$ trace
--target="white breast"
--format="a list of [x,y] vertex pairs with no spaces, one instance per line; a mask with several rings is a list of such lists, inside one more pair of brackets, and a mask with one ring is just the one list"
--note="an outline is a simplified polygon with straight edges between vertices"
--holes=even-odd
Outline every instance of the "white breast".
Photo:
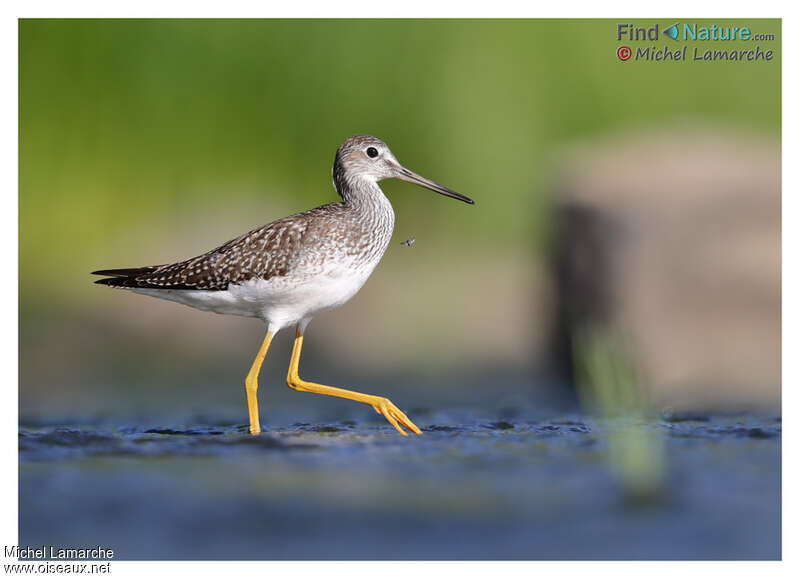
[[322,312],[336,308],[351,299],[364,284],[377,264],[377,259],[374,264],[357,269],[343,268],[330,268],[325,271],[309,275],[280,277],[264,280],[256,278],[241,284],[229,286],[227,290],[217,291],[153,289],[144,288],[131,291],[183,304],[194,308],[219,314],[261,318],[274,327],[285,327]]

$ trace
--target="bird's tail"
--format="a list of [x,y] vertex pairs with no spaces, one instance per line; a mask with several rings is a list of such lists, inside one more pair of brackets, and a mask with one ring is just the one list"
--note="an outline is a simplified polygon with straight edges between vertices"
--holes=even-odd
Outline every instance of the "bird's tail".
[[137,281],[138,277],[149,274],[156,270],[156,266],[148,266],[144,267],[115,269],[99,270],[91,272],[93,275],[110,276],[95,281],[94,283],[114,287],[138,287],[141,285]]

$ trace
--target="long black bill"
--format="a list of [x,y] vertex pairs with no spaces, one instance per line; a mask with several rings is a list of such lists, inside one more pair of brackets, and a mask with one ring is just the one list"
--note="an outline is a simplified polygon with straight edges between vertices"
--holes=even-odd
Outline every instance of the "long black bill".
[[445,196],[459,200],[469,204],[474,204],[473,200],[465,196],[440,185],[413,172],[403,167],[399,172],[398,178],[408,182],[416,184]]

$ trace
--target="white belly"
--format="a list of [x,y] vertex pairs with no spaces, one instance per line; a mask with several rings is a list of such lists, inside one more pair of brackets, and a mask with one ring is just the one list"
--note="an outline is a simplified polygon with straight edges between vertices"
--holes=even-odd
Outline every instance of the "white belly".
[[305,318],[310,318],[319,313],[333,309],[345,303],[357,293],[372,272],[376,264],[359,269],[339,268],[304,276],[278,277],[267,280],[256,278],[242,284],[228,286],[228,290],[216,291],[153,289],[131,289],[134,292],[180,303],[198,309],[222,314],[261,318],[276,329],[294,324]]

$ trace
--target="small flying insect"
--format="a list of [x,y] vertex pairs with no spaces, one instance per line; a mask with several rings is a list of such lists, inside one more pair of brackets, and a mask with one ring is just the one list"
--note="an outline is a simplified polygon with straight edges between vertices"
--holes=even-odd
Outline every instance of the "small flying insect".
[[401,246],[411,247],[415,242],[417,240],[413,237],[410,238],[400,243]]

